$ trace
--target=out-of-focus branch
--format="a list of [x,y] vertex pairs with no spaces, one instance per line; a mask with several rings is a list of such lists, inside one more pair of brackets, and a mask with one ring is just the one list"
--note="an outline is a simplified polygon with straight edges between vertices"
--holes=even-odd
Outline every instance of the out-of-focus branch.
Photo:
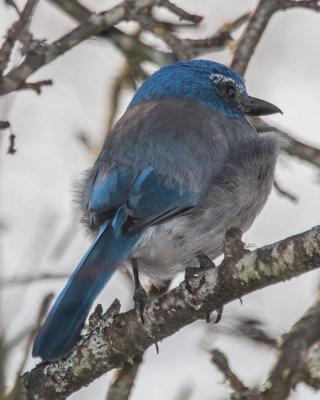
[[310,347],[308,354],[304,362],[304,366],[302,366],[300,373],[301,382],[305,383],[312,388],[318,390],[320,389],[320,340],[319,340]]
[[35,325],[32,329],[27,331],[27,339],[25,344],[23,353],[21,361],[16,373],[15,380],[12,385],[13,388],[9,394],[5,398],[5,400],[14,400],[16,399],[19,382],[19,378],[24,368],[35,336],[39,329],[44,317],[47,313],[54,294],[50,293],[44,297],[39,308]]
[[10,125],[9,121],[0,121],[0,130],[2,129],[6,129],[10,127]]
[[14,155],[16,152],[17,151],[15,145],[15,139],[16,137],[12,132],[9,136],[9,146],[7,151],[7,155],[8,154]]
[[207,339],[206,336],[210,336],[211,331],[215,334],[217,333],[227,335],[235,336],[243,338],[254,341],[257,344],[262,344],[271,348],[275,348],[277,345],[277,339],[270,334],[267,329],[265,325],[258,318],[252,317],[235,316],[231,317],[224,316],[224,323],[220,325],[208,324],[206,329],[207,333],[204,339],[205,347],[206,351],[208,347],[206,343]]
[[233,391],[238,392],[244,392],[248,390],[247,388],[231,369],[229,366],[229,363],[226,356],[220,351],[216,349],[215,349],[211,351],[211,359],[212,361],[217,367],[224,376],[225,380],[227,384]]
[[22,44],[24,41],[23,37],[26,33],[32,17],[36,6],[39,0],[28,0],[22,12],[21,12],[19,20],[14,23],[12,27],[8,30],[6,38],[0,50],[0,77],[6,68],[10,59],[13,47],[17,40],[21,40]]
[[161,0],[142,0],[138,2],[127,0],[111,9],[97,14],[93,14],[88,20],[74,29],[58,40],[50,44],[34,41],[25,58],[18,66],[7,73],[2,79],[0,83],[0,95],[4,95],[20,88],[28,77],[34,72],[44,65],[48,64],[56,58],[88,38],[101,32],[124,20],[134,20],[138,13],[149,6],[158,4]]
[[[129,35],[114,27],[111,27],[103,31],[98,34],[98,37],[106,39],[113,43],[127,56],[134,55],[137,59],[151,61],[161,66],[174,62],[176,59],[172,53],[160,51],[149,46],[143,43],[134,35]],[[65,0],[48,0],[52,3],[64,11],[70,16],[79,22],[82,23],[91,17],[91,11],[79,3],[75,0],[70,0],[66,2]]]
[[141,354],[129,362],[126,362],[116,371],[108,390],[108,392],[106,400],[125,400],[129,399],[134,383],[138,370],[142,361]]
[[[298,0],[260,0],[256,8],[253,12],[235,48],[232,60],[230,66],[241,75],[245,74],[247,67],[256,47],[259,42],[264,31],[273,14],[280,10],[284,10],[289,8],[302,7],[312,9],[318,12],[320,11],[320,4],[319,0],[308,0],[304,1]],[[295,139],[291,136],[275,127],[271,127],[258,117],[252,117],[250,120],[257,131],[273,131],[278,132],[289,139],[290,145],[283,150],[292,156],[295,156],[320,168],[320,149],[307,145]],[[278,185],[276,189],[285,196],[293,199],[291,194],[283,191]]]
[[[271,371],[266,383],[267,390],[263,392],[263,400],[286,399],[291,390],[295,388],[296,384],[301,381],[301,373],[305,365],[304,362],[307,357],[309,349],[314,343],[320,339],[320,290],[318,290],[315,301],[302,317],[293,327],[289,333],[283,337],[283,342],[279,352],[277,361]],[[320,371],[320,365],[317,370]]]
[[230,67],[237,71],[240,75],[244,75],[251,57],[253,54],[270,19],[277,11],[297,7],[303,7],[315,10],[316,11],[320,11],[319,1],[315,0],[308,0],[304,1],[296,0],[260,0],[256,8],[253,12],[245,29],[236,47]]
[[[57,400],[64,399],[72,393],[107,371],[120,366],[126,361],[142,354],[151,345],[173,334],[185,326],[198,319],[205,319],[208,313],[221,308],[222,305],[256,290],[301,274],[312,269],[320,267],[320,225],[304,233],[286,239],[277,243],[252,251],[245,250],[237,232],[231,230],[225,237],[225,257],[221,267],[200,274],[189,281],[192,292],[186,290],[184,282],[174,289],[156,299],[152,299],[145,305],[145,322],[143,326],[133,310],[119,315],[120,305],[116,300],[104,316],[100,307],[89,319],[89,324],[83,331],[79,344],[66,359],[55,362],[40,364],[21,378],[19,395],[16,399],[33,399],[38,397]],[[87,368],[90,361],[90,369]]]
[[40,273],[42,274],[26,275],[20,275],[12,278],[0,280],[0,289],[18,285],[23,285],[42,280],[63,279],[70,277],[70,273]]
[[274,187],[279,194],[285,197],[294,202],[297,202],[298,200],[298,198],[287,190],[283,189],[279,184],[277,180],[275,180],[274,183]]
[[136,16],[136,21],[140,24],[143,29],[151,32],[162,39],[172,50],[178,60],[187,60],[196,57],[209,49],[212,51],[224,48],[226,45],[232,38],[229,31],[225,30],[220,31],[208,38],[195,40],[193,39],[182,39],[177,37],[171,30],[167,28],[165,24],[154,19],[150,12],[139,12]]
[[320,149],[303,143],[294,138],[287,133],[275,127],[271,126],[264,122],[261,118],[257,117],[251,117],[250,121],[258,133],[260,132],[271,131],[276,132],[283,136],[287,138],[289,142],[289,146],[288,146],[283,150],[291,156],[294,156],[315,166],[320,168]]
[[202,21],[203,17],[193,14],[189,13],[172,3],[168,0],[162,0],[160,4],[162,6],[166,8],[174,13],[180,17],[180,20],[184,20],[193,22],[194,24],[198,24]]

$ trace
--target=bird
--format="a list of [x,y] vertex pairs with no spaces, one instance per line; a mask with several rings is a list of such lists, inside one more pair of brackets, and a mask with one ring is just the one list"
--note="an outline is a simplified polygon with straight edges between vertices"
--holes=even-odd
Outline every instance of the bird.
[[82,222],[93,238],[92,244],[81,260],[51,309],[34,342],[33,355],[45,361],[57,360],[68,355],[77,341],[93,302],[119,267],[131,265],[157,285],[189,267],[198,267],[198,254],[203,254],[213,260],[223,252],[223,240],[227,230],[234,226],[246,232],[262,209],[272,188],[275,167],[279,152],[284,145],[283,139],[274,132],[257,133],[246,117],[282,113],[280,109],[271,103],[248,95],[244,81],[238,73],[225,65],[212,61],[198,59],[178,62],[162,67],[143,82],[133,97],[124,114],[110,131],[93,167],[86,172],[78,194],[78,202],[82,211]]

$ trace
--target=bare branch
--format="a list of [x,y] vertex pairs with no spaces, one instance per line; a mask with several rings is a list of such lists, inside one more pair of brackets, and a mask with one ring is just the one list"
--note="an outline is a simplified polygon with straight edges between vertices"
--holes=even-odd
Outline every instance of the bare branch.
[[320,339],[315,344],[310,347],[308,354],[304,362],[304,366],[302,367],[300,372],[301,382],[303,382],[314,389],[319,390],[320,388],[320,361],[319,363],[320,357]]
[[142,361],[142,357],[139,355],[129,362],[126,362],[116,371],[109,388],[106,400],[127,400],[131,393],[138,370]]
[[320,168],[320,149],[303,143],[294,138],[287,133],[275,127],[269,125],[264,122],[261,118],[257,117],[250,117],[250,121],[258,133],[261,132],[272,131],[278,133],[283,136],[287,138],[289,142],[289,146],[288,146],[283,150],[291,156],[295,156],[304,161],[308,162],[314,166]]
[[42,66],[48,64],[56,58],[91,36],[96,35],[123,20],[131,19],[135,19],[135,16],[139,14],[139,11],[144,9],[149,5],[157,5],[161,0],[142,0],[138,2],[128,0],[107,11],[98,14],[94,14],[85,22],[58,40],[48,45],[43,42],[33,42],[33,46],[29,49],[28,53],[22,63],[5,75],[0,83],[0,95],[4,95],[20,88],[28,77],[34,72]]
[[223,325],[214,326],[210,324],[207,325],[207,329],[210,333],[211,329],[213,332],[228,335],[236,336],[251,340],[258,344],[262,344],[272,348],[275,348],[277,345],[277,339],[271,335],[267,332],[267,328],[264,323],[255,317],[250,317],[234,316],[229,318],[225,316]]
[[151,14],[146,12],[141,12],[136,14],[135,19],[141,26],[143,29],[151,32],[162,39],[172,50],[178,60],[185,60],[196,57],[198,55],[204,52],[204,49],[213,51],[214,50],[222,49],[232,38],[229,32],[225,30],[217,33],[208,38],[196,40],[190,39],[182,39],[177,37],[165,24],[155,20]]
[[252,14],[246,27],[236,47],[231,64],[231,68],[233,69],[243,76],[247,68],[248,64],[263,33],[267,25],[273,14],[280,10],[296,7],[303,7],[310,8],[316,11],[320,11],[319,1],[313,0],[308,0],[304,1],[298,0],[260,0],[256,8]]
[[303,370],[304,362],[308,354],[309,349],[314,343],[320,339],[320,289],[312,305],[301,318],[293,327],[289,333],[283,337],[283,342],[278,357],[278,359],[271,371],[266,384],[267,389],[263,394],[263,400],[283,399],[287,398],[291,389],[294,389],[297,383],[301,381],[301,371]]
[[288,191],[282,188],[277,181],[276,179],[274,182],[274,187],[280,195],[284,196],[285,197],[294,202],[297,202],[298,200],[298,198],[294,195]]
[[[131,36],[114,27],[110,27],[110,28],[99,33],[97,37],[106,39],[117,46],[127,57],[131,57],[140,60],[146,60],[154,62],[162,67],[177,60],[172,53],[160,51],[142,43],[136,35]],[[70,0],[67,2],[63,0],[51,0],[49,1],[58,6],[72,17],[79,22],[84,22],[92,15],[91,11],[80,4],[75,0]]]
[[[6,68],[10,59],[12,51],[14,45],[17,40],[21,40],[23,41],[22,37],[26,32],[29,25],[36,6],[39,0],[28,0],[22,12],[18,21],[14,23],[12,27],[8,31],[6,39],[2,46],[0,50],[0,77]],[[15,3],[12,4],[15,6]]]
[[240,392],[247,391],[248,389],[242,382],[233,372],[230,368],[229,365],[227,358],[222,352],[216,349],[215,349],[211,351],[212,361],[217,367],[224,376],[226,381],[226,382],[230,388],[236,392]]
[[8,5],[13,7],[17,13],[19,15],[20,15],[20,11],[18,7],[15,2],[16,1],[10,0],[5,0],[5,3]]
[[12,132],[9,137],[9,148],[8,146],[7,154],[9,154],[14,155],[16,152],[17,151],[15,147],[15,139],[16,137]]
[[[22,358],[16,374],[15,380],[13,384],[13,389],[4,400],[15,400],[16,398],[19,382],[19,378],[25,366],[35,335],[39,329],[42,321],[44,317],[47,313],[51,302],[54,296],[50,293],[44,297],[39,308],[37,315],[36,323],[34,327],[26,332],[27,339],[25,344]],[[11,347],[12,349],[12,342]]]
[[41,94],[41,90],[42,86],[51,86],[53,82],[51,81],[53,80],[41,80],[43,81],[33,82],[23,82],[25,83],[21,84],[20,89],[30,89],[34,90],[39,96]]
[[203,18],[204,17],[193,14],[191,14],[180,8],[175,5],[168,0],[162,0],[160,4],[162,6],[166,8],[174,13],[179,16],[181,20],[191,21],[195,24],[199,24],[203,19]]
[[29,275],[22,276],[24,275],[19,275],[19,276],[7,279],[4,279],[0,280],[0,288],[5,288],[18,285],[22,285],[31,283],[37,281],[43,280],[62,279],[68,278],[70,275],[70,273],[43,273],[39,274]]
[[199,319],[205,319],[208,312],[219,309],[222,305],[256,290],[301,274],[320,266],[320,225],[306,232],[254,251],[244,251],[239,259],[234,254],[239,242],[238,236],[233,242],[229,234],[227,247],[228,253],[220,268],[215,268],[192,279],[192,293],[185,289],[185,283],[156,299],[151,300],[147,303],[145,311],[145,326],[138,320],[134,310],[119,315],[120,305],[117,300],[103,316],[96,311],[83,331],[79,344],[65,360],[41,364],[22,377],[18,399],[33,399],[37,397],[56,400],[63,399],[102,374],[114,368],[121,366],[124,362],[142,354],[150,345],[171,335],[183,327]]
[[7,121],[0,121],[0,130],[9,128],[10,127],[10,123]]

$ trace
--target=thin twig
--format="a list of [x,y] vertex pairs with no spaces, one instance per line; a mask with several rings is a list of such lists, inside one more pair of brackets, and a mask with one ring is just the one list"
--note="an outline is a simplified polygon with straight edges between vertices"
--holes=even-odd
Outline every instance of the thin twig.
[[23,353],[21,361],[19,366],[16,372],[14,383],[12,385],[13,387],[10,393],[6,396],[5,400],[14,400],[16,399],[19,382],[19,378],[24,368],[29,355],[30,349],[34,340],[34,338],[40,327],[40,325],[44,317],[47,313],[48,309],[53,298],[53,294],[51,293],[44,297],[41,303],[37,314],[36,323],[32,329],[27,332],[27,339],[25,344]]
[[41,90],[43,86],[51,86],[53,83],[51,79],[47,80],[44,80],[36,82],[24,82],[20,87],[20,89],[30,89],[34,90],[39,96],[41,94]]
[[224,376],[226,382],[231,389],[236,392],[241,392],[249,390],[236,375],[231,369],[229,366],[229,363],[227,358],[220,350],[216,349],[215,349],[211,351],[211,359],[212,361],[217,367]]
[[9,121],[0,121],[0,130],[9,128],[10,126],[10,125]]
[[267,124],[264,120],[258,117],[250,117],[250,121],[258,133],[261,132],[271,131],[279,134],[288,139],[289,145],[283,149],[285,152],[291,156],[295,156],[304,161],[306,161],[316,167],[320,168],[320,149],[306,144],[301,142],[285,132],[276,127],[271,126]]
[[15,140],[16,136],[11,132],[11,134],[9,136],[9,144],[8,148],[7,153],[8,154],[14,155],[16,152],[17,151],[15,145]]
[[23,275],[7,279],[4,279],[0,280],[0,288],[2,289],[10,287],[19,285],[23,285],[43,280],[45,280],[64,279],[69,277],[71,273],[42,273],[40,274],[29,275],[23,276]]
[[162,0],[160,4],[162,6],[166,8],[174,13],[180,17],[180,20],[184,20],[193,22],[195,24],[199,24],[203,19],[203,17],[198,15],[192,14],[189,13],[172,3],[168,0]]
[[294,202],[297,202],[298,200],[298,198],[287,190],[283,189],[275,179],[274,183],[274,187],[279,194]]
[[[28,28],[36,6],[39,0],[28,0],[20,16],[19,20],[14,23],[12,27],[8,31],[7,36],[0,50],[0,77],[6,68],[10,59],[12,51],[14,45],[17,40],[21,40],[23,41],[22,37],[25,33]],[[12,4],[15,5],[15,3]]]

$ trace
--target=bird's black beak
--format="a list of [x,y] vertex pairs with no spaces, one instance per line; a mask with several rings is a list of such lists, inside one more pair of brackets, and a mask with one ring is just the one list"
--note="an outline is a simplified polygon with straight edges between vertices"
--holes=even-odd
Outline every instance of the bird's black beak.
[[276,113],[280,113],[283,114],[281,110],[279,108],[272,104],[268,102],[254,97],[248,96],[247,97],[242,103],[242,105],[243,113],[249,116],[259,116],[272,114]]

